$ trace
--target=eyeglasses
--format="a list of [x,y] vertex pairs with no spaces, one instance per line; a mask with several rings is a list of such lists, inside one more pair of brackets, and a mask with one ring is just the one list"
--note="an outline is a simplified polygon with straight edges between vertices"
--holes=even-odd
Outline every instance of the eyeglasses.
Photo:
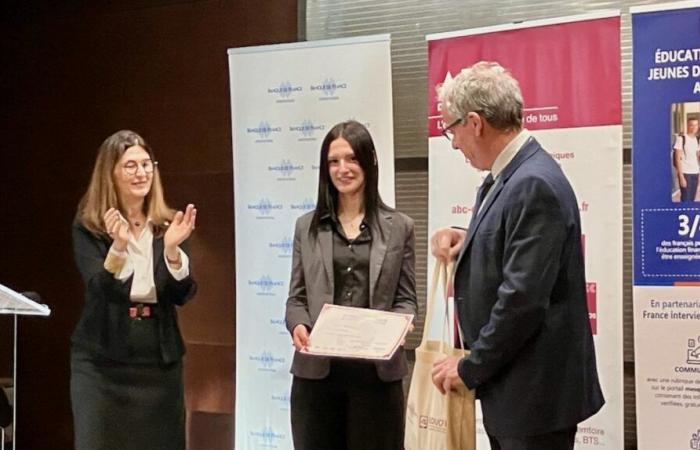
[[442,130],[442,135],[451,142],[453,141],[454,135],[453,129],[456,125],[464,123],[464,118],[458,118],[458,119],[454,121],[447,126]]
[[[442,135],[451,142],[453,141],[454,133],[451,129],[460,124],[464,124],[467,122],[467,118],[469,113],[463,117],[457,119],[451,123],[442,130]],[[482,114],[484,110],[475,110],[473,111],[469,111],[478,115]]]
[[149,174],[153,173],[155,168],[159,162],[148,159],[140,162],[134,161],[129,161],[122,166],[124,173],[130,176],[133,176],[137,174],[140,166],[143,169],[144,173]]

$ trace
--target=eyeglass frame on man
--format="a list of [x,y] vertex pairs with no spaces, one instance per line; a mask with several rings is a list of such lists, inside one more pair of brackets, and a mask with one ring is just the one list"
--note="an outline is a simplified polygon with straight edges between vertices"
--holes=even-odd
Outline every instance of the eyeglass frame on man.
[[[466,116],[457,119],[444,128],[441,133],[447,139],[448,139],[451,143],[454,137],[454,133],[451,129],[460,124],[466,124]],[[484,112],[481,110],[476,110],[470,111],[475,113],[479,115]]]
[[453,142],[452,141],[454,137],[454,133],[451,129],[457,125],[460,124],[464,123],[464,119],[465,118],[461,117],[451,123],[441,131],[442,135],[451,142]]
[[[152,174],[155,170],[159,162],[148,159],[147,160],[137,161],[129,161],[123,165],[122,164],[122,169],[126,175],[131,176],[136,176],[141,166],[145,174]],[[150,165],[150,170],[146,168]],[[135,165],[131,165],[132,162]]]

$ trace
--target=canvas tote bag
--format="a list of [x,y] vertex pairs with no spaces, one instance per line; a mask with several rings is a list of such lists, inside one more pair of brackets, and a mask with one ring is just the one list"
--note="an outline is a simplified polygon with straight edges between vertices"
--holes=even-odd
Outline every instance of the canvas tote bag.
[[[426,306],[426,318],[421,343],[415,351],[416,359],[410,386],[407,404],[405,432],[405,450],[476,450],[475,419],[475,401],[474,392],[463,385],[445,395],[441,394],[432,382],[431,374],[434,363],[449,355],[465,356],[469,353],[462,348],[454,348],[453,339],[449,337],[448,290],[450,283],[451,266],[447,268],[444,263],[436,261]],[[427,332],[437,307],[438,290],[441,290],[442,306],[442,331],[440,340],[429,340]],[[460,330],[460,344],[463,336]]]

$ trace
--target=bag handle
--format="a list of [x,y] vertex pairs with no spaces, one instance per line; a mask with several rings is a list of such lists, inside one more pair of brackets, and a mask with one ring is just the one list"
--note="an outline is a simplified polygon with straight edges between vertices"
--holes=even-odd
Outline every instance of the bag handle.
[[[444,298],[444,312],[442,336],[439,349],[440,353],[445,353],[445,343],[448,343],[447,348],[454,349],[454,342],[449,331],[450,331],[449,299],[449,290],[450,286],[453,286],[454,263],[450,262],[444,269],[443,274]],[[458,319],[454,318],[452,323],[456,323],[458,340],[459,340],[459,349],[461,349],[463,354],[465,350],[463,333]],[[456,314],[456,305],[455,305],[454,313]]]
[[420,347],[424,347],[424,345],[428,339],[428,332],[433,316],[434,303],[437,290],[439,277],[441,272],[443,263],[439,260],[436,260],[433,270],[432,280],[429,286],[428,295],[426,303],[426,313],[422,337]]
[[426,314],[420,347],[423,348],[427,344],[428,338],[428,332],[433,319],[436,304],[438,287],[441,287],[443,292],[443,300],[444,310],[442,320],[442,326],[439,352],[444,352],[444,348],[453,348],[452,342],[448,335],[450,327],[449,324],[449,316],[448,295],[449,287],[451,283],[453,263],[446,265],[442,260],[436,260],[433,271],[432,281],[430,285],[429,293],[426,304]]
[[[454,289],[453,281],[454,273],[454,262],[452,262],[447,265],[445,273],[446,280],[445,281],[445,318],[446,322],[449,322],[449,318],[448,301],[449,297],[448,293],[448,289],[451,285]],[[458,318],[455,318],[453,322],[456,324],[457,330],[457,335],[459,342],[459,348],[464,352],[465,348],[464,343],[464,335]],[[454,313],[456,316],[456,303],[454,306]],[[449,324],[447,324],[447,328],[449,331]],[[451,338],[449,342],[454,342]],[[453,300],[454,298],[454,291],[453,293]]]

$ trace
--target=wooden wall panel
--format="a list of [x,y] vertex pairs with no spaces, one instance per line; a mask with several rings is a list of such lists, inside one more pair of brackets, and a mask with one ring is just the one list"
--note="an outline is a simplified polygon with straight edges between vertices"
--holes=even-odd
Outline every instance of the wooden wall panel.
[[222,1],[134,0],[107,2],[21,0],[5,2],[0,7],[0,99],[0,163],[1,251],[0,256],[0,282],[16,289],[38,291],[53,310],[52,318],[23,320],[20,326],[18,449],[72,449],[72,423],[69,398],[69,338],[82,306],[82,285],[73,262],[70,239],[70,227],[78,200],[86,187],[97,147],[111,132],[127,127],[144,134],[159,158],[168,200],[179,208],[192,201],[199,206],[198,226],[191,248],[195,274],[200,285],[198,297],[181,311],[180,321],[187,344],[186,374],[188,406],[215,414],[196,415],[189,425],[196,436],[206,435],[208,423],[216,430],[230,426],[227,439],[232,449],[235,315],[231,132],[227,48],[296,41],[297,33],[297,0],[262,2],[248,0]]

